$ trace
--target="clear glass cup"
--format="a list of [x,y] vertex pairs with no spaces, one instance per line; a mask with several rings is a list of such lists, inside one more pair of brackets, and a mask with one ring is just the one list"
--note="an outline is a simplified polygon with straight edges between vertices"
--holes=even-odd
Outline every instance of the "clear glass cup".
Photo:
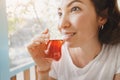
[[59,39],[55,40],[49,40],[47,44],[47,49],[45,50],[46,56],[46,58],[51,58],[57,61],[60,59],[62,54],[61,53],[61,49],[63,42],[63,40],[62,39]]

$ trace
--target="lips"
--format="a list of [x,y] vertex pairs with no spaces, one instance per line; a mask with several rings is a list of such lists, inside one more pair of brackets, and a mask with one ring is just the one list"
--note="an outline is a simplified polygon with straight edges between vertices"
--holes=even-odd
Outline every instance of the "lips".
[[64,32],[66,33],[62,33],[63,37],[63,39],[67,40],[73,37],[76,33],[77,32]]

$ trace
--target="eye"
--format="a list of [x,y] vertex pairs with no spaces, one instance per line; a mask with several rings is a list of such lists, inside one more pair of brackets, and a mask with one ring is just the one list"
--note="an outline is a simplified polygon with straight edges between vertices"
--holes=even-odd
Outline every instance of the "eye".
[[79,11],[81,9],[78,7],[73,7],[71,10],[71,12],[75,11]]
[[62,16],[62,12],[58,12],[58,15],[59,17]]

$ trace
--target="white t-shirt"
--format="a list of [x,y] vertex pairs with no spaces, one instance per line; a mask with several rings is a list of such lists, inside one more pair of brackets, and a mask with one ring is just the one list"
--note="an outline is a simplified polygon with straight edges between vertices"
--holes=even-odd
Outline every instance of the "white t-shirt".
[[62,56],[60,60],[58,61],[54,61],[52,64],[52,68],[49,74],[49,76],[50,76],[58,80],[113,80],[114,74],[120,73],[120,44],[118,45],[113,46],[109,45],[105,45],[105,43],[102,47],[102,49],[98,56],[93,60],[86,65],[85,67],[81,68],[80,68],[73,64],[72,60],[69,54],[67,47],[66,48],[64,44],[62,47]]

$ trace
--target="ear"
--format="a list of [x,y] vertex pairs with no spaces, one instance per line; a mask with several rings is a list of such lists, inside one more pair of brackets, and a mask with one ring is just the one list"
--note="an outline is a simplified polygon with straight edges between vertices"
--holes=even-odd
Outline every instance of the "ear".
[[105,17],[99,17],[99,18],[98,22],[100,26],[105,24],[107,22],[107,18]]
[[103,25],[107,22],[108,14],[108,9],[105,9],[105,10],[101,12],[99,17],[98,22],[100,26]]

